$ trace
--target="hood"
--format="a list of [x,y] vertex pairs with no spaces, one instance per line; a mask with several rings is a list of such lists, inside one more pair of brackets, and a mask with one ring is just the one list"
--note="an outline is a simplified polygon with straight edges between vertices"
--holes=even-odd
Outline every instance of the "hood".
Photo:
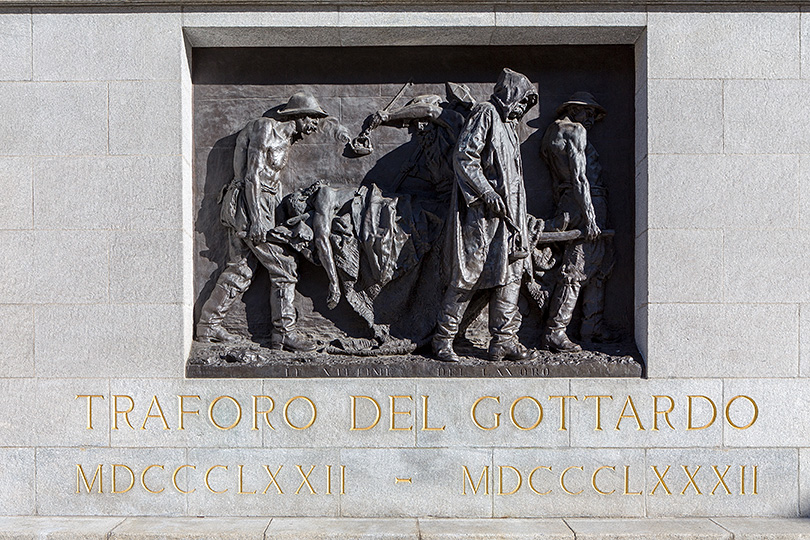
[[528,96],[530,101],[526,111],[532,108],[538,101],[538,94],[531,82],[526,76],[505,67],[497,80],[491,100],[498,108],[504,121],[507,121],[509,115],[518,103]]

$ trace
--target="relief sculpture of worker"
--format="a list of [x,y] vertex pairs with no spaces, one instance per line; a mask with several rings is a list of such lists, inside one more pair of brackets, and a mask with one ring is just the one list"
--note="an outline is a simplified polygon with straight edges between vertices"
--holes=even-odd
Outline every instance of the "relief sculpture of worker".
[[238,134],[233,160],[234,177],[223,193],[221,220],[227,229],[229,241],[227,263],[210,296],[203,306],[197,328],[197,340],[207,342],[226,342],[239,338],[222,327],[223,320],[238,296],[248,289],[259,263],[267,269],[270,280],[270,298],[272,322],[271,348],[302,352],[314,350],[316,344],[296,331],[295,288],[297,281],[297,263],[292,251],[287,247],[267,236],[276,225],[276,210],[283,196],[283,187],[280,182],[280,173],[287,163],[290,145],[318,130],[319,119],[328,116],[311,94],[300,92],[293,95],[285,106],[277,112],[280,120],[264,117],[250,121]]
[[452,347],[463,316],[475,290],[490,289],[489,326],[490,333],[489,358],[495,361],[529,359],[533,354],[518,342],[517,334],[521,321],[517,303],[522,279],[531,270],[525,189],[523,179],[520,143],[516,129],[517,123],[538,101],[537,91],[526,76],[505,68],[500,75],[489,101],[474,105],[458,140],[454,162],[456,184],[453,191],[447,229],[448,248],[446,252],[451,259],[450,278],[438,319],[437,330],[433,339],[434,354],[439,360],[451,362],[460,361]]
[[557,109],[557,118],[547,129],[541,143],[541,154],[548,166],[552,177],[557,215],[568,214],[569,229],[581,229],[583,238],[566,243],[559,278],[550,301],[548,321],[544,341],[550,350],[560,352],[577,352],[582,350],[581,346],[571,341],[567,333],[578,299],[582,296],[582,322],[580,335],[583,340],[593,342],[615,341],[616,337],[608,330],[603,319],[605,283],[614,265],[613,239],[602,232],[608,225],[606,188],[601,177],[602,170],[597,152],[588,139],[588,132],[606,113],[589,92],[577,92]]
[[412,155],[404,164],[390,191],[397,192],[403,184],[411,194],[423,190],[442,207],[440,214],[444,216],[454,182],[454,172],[453,159],[458,138],[471,108],[475,101],[466,85],[447,81],[445,85],[446,100],[437,94],[417,95],[403,107],[389,111],[379,110],[371,117],[371,128],[383,125],[408,127],[414,134],[417,144]]

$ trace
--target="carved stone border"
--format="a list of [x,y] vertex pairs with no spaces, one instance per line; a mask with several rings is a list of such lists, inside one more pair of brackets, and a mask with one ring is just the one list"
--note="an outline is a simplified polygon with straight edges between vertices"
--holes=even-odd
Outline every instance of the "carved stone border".
[[[635,99],[636,103],[635,136],[636,141],[635,164],[637,215],[644,214],[646,223],[647,133],[647,62],[646,13],[637,11],[538,11],[514,5],[497,13],[456,6],[443,8],[435,6],[419,11],[413,6],[400,10],[394,8],[298,9],[280,9],[274,12],[263,9],[190,9],[184,13],[183,30],[189,57],[195,47],[295,47],[320,46],[335,47],[358,46],[485,45],[601,45],[625,44],[634,46],[636,70]],[[647,325],[645,312],[638,308],[648,303],[646,249],[638,242],[635,249],[635,342],[642,356],[647,359]]]
[[[574,8],[600,10],[663,8],[765,10],[772,8],[793,8],[810,5],[810,0],[749,0],[744,2],[739,0],[618,0],[611,1],[599,0],[512,0],[496,2],[489,0],[432,0],[428,6],[463,6],[468,9],[478,9],[510,7],[549,9],[570,9]],[[91,7],[114,8],[139,7],[191,7],[196,6],[235,9],[242,7],[259,7],[271,9],[275,7],[323,7],[336,8],[344,6],[371,8],[385,6],[415,8],[414,2],[406,0],[240,0],[230,3],[222,0],[0,0],[0,7],[46,8],[51,7]]]

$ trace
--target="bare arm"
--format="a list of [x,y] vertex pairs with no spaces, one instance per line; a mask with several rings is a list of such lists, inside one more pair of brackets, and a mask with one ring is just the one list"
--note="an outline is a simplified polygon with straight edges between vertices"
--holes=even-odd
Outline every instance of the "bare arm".
[[567,133],[566,140],[566,149],[568,156],[569,169],[576,197],[581,207],[586,220],[585,229],[585,237],[590,240],[597,238],[601,232],[596,222],[596,217],[591,198],[590,187],[587,175],[587,160],[586,151],[587,141],[585,129],[579,126]]
[[261,211],[259,202],[262,190],[261,178],[272,179],[271,186],[276,183],[279,171],[273,169],[272,165],[268,161],[269,139],[272,135],[272,127],[262,123],[253,123],[247,129],[247,137],[244,143],[246,147],[244,152],[235,152],[235,160],[240,153],[245,158],[244,192],[247,211],[251,223],[249,237],[253,242],[265,242],[267,234],[274,226]]

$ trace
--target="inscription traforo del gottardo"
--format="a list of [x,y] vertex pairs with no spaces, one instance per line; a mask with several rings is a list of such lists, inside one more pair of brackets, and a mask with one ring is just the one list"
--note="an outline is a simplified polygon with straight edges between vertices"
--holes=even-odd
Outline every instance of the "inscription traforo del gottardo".
[[[76,394],[75,401],[85,410],[86,424],[76,429],[97,430],[102,423],[112,432],[132,432],[136,437],[164,431],[266,433],[289,431],[316,434],[324,422],[348,434],[381,436],[387,432],[433,433],[436,437],[457,428],[469,428],[482,432],[551,430],[561,432],[582,428],[596,432],[682,432],[686,438],[720,423],[724,428],[744,431],[756,425],[760,412],[756,401],[748,395],[738,395],[723,401],[704,395],[628,395],[594,394],[574,395],[470,396],[465,403],[448,403],[439,395],[416,395],[405,393],[373,397],[366,395],[333,395],[327,400],[299,395],[284,399],[274,395],[221,395],[206,397],[196,394],[154,395],[135,398],[128,394]],[[668,495],[759,495],[764,466],[758,462],[719,461],[710,464],[702,458],[689,462],[658,460],[647,464],[613,455],[594,460],[575,455],[577,449],[567,448],[552,459],[539,454],[533,461],[511,455],[507,448],[491,463],[470,462],[461,456],[442,463],[443,486],[461,496],[534,494],[547,495],[554,493],[576,496],[590,492],[603,496]],[[233,495],[351,495],[356,486],[355,465],[321,456],[283,458],[277,455],[243,455],[229,455],[226,450],[197,461],[145,463],[85,461],[71,465],[76,494],[102,493],[120,495],[135,489],[155,495],[167,492],[189,494],[202,490],[218,496]],[[388,484],[387,490],[397,491],[423,482],[424,466],[381,463],[377,481]],[[424,459],[430,461],[432,448],[423,448]],[[621,407],[607,409],[614,402]],[[460,407],[466,414],[455,414]]]

